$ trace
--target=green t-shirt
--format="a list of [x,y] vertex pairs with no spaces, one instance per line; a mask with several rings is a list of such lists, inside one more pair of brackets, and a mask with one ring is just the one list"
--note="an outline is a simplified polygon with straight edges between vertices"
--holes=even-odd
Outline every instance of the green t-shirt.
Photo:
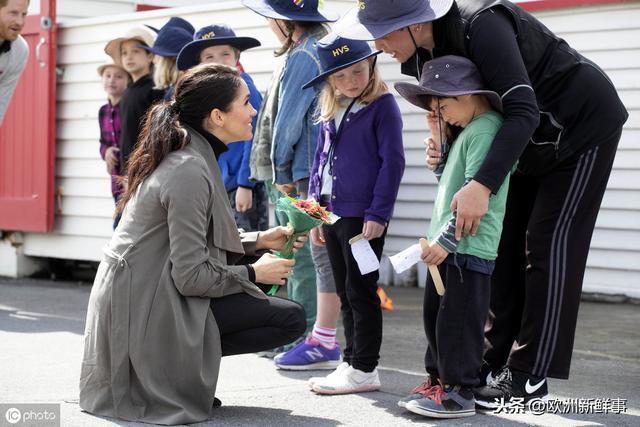
[[[482,164],[491,145],[494,137],[502,125],[502,116],[497,112],[491,111],[482,114],[474,119],[460,134],[453,144],[449,152],[444,170],[440,179],[428,235],[429,241],[434,241],[446,232],[450,221],[453,215],[450,209],[452,199],[456,192],[460,190],[467,181],[472,179]],[[488,260],[495,260],[500,239],[508,189],[509,175],[497,193],[490,198],[488,212],[481,220],[476,236],[465,236],[457,243],[457,253],[471,255]]]

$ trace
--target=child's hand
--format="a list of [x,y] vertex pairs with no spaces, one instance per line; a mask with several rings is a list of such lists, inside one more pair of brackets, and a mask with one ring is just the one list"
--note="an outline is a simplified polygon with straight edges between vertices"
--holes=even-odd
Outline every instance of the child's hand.
[[312,243],[317,246],[325,246],[326,242],[323,231],[322,226],[318,226],[318,227],[313,228],[310,233],[310,238]]
[[442,116],[432,111],[427,111],[427,121],[428,125],[431,135],[431,137],[439,148],[442,142],[442,139],[449,137],[450,133],[449,128],[447,124],[442,118]]
[[436,242],[432,242],[422,253],[421,257],[423,261],[426,265],[440,265],[447,257],[450,254],[445,250],[438,244]]
[[375,221],[366,221],[363,226],[363,237],[367,240],[372,240],[381,237],[385,229],[385,226]]
[[248,188],[242,187],[238,187],[236,191],[235,199],[235,203],[236,209],[239,213],[243,213],[251,209],[252,205],[252,190]]
[[286,184],[277,184],[275,185],[276,189],[285,195],[290,195],[295,194],[297,189],[295,183],[288,183]]
[[436,170],[441,161],[441,145],[436,143],[432,138],[428,138],[423,141],[426,146],[425,153],[426,151],[426,164],[428,169],[432,171]]
[[116,165],[119,163],[119,156],[118,158],[119,148],[113,146],[106,149],[105,154],[105,159],[107,171],[110,175],[111,174]]

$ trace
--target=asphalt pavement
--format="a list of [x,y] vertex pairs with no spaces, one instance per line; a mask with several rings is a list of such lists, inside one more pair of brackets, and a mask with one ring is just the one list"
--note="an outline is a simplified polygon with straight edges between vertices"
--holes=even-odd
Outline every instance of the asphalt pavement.
[[[388,288],[387,292],[394,302],[394,311],[384,313],[384,334],[380,364],[382,391],[356,395],[334,396],[318,396],[309,391],[306,380],[323,372],[291,372],[276,370],[272,361],[252,354],[223,358],[217,396],[224,402],[211,420],[196,425],[229,426],[361,426],[458,425],[489,426],[537,425],[570,426],[593,425],[640,426],[640,305],[585,302],[581,304],[570,381],[549,380],[550,405],[541,416],[528,411],[523,413],[485,412],[470,418],[449,421],[428,419],[399,408],[395,402],[423,379],[423,357],[425,345],[421,312],[422,290],[414,288]],[[145,425],[92,416],[81,411],[78,405],[78,383],[83,344],[82,340],[90,285],[86,283],[25,279],[0,279],[0,408],[5,404],[60,404],[62,426],[124,425]],[[10,424],[0,412],[0,426],[25,424]]]

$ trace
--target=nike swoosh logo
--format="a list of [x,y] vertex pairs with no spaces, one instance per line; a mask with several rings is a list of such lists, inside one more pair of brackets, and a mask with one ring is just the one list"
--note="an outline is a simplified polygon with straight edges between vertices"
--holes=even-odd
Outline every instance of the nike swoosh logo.
[[527,381],[525,385],[525,390],[528,394],[532,394],[534,393],[545,383],[546,379],[541,380],[541,381],[534,385],[532,385],[531,386],[529,378]]

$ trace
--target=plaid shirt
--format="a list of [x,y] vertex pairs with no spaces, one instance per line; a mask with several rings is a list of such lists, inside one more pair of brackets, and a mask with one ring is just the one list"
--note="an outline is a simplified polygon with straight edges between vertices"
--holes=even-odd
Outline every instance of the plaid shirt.
[[[120,104],[112,105],[110,101],[99,109],[99,123],[101,132],[100,141],[100,155],[104,161],[106,150],[110,147],[114,146],[119,148],[120,143],[121,127]],[[111,185],[113,197],[117,199],[123,191],[122,187],[118,183],[116,179],[120,174],[120,166],[117,164],[111,172]]]

